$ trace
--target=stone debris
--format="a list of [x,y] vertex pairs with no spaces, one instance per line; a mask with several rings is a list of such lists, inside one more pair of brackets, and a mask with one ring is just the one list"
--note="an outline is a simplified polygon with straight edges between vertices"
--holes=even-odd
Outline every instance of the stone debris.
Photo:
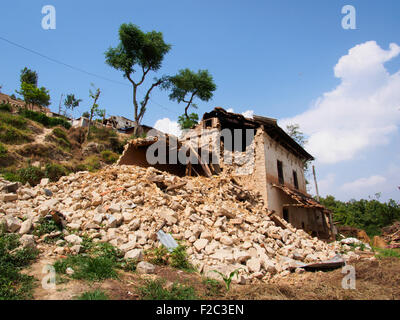
[[[0,199],[0,223],[6,227],[9,232],[17,232],[21,234],[25,246],[31,246],[42,241],[44,237],[56,237],[62,233],[46,235],[40,239],[29,234],[38,223],[39,219],[55,212],[61,213],[67,227],[63,232],[66,247],[58,247],[49,254],[79,253],[83,235],[100,242],[109,242],[124,252],[126,258],[143,260],[143,251],[159,246],[157,232],[161,230],[187,246],[190,262],[207,276],[219,276],[213,270],[227,274],[239,268],[239,275],[235,281],[245,283],[253,279],[267,280],[287,274],[291,264],[298,262],[307,263],[324,261],[332,258],[342,250],[342,244],[335,242],[329,244],[312,237],[299,228],[283,229],[275,224],[270,218],[260,195],[245,190],[232,181],[230,176],[223,174],[213,178],[199,177],[178,177],[151,167],[147,168],[120,165],[107,167],[95,173],[81,172],[62,177],[58,182],[53,183],[44,178],[37,187],[20,186],[10,198],[9,193],[3,193]],[[154,266],[142,260],[137,266],[138,272],[149,273],[154,272]],[[350,252],[343,259],[358,258],[354,253]],[[11,183],[0,179],[0,188]],[[45,191],[44,185],[51,193]]]

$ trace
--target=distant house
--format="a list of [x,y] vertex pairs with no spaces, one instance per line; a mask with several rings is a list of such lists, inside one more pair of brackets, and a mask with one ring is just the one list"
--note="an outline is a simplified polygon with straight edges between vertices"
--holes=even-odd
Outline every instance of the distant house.
[[89,125],[89,119],[85,117],[80,117],[77,119],[73,119],[72,122],[72,127],[88,127]]

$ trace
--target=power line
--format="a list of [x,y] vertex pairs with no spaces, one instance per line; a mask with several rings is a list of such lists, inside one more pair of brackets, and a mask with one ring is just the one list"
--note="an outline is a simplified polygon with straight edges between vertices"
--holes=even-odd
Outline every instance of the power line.
[[[130,85],[119,81],[107,78],[102,76],[71,65],[50,57],[34,50],[30,49],[26,47],[9,40],[1,36],[0,35],[0,40],[2,40],[10,44],[22,49],[39,56],[50,61],[64,66],[76,71],[107,81],[117,84],[130,87]],[[175,112],[154,101],[150,96],[149,100],[150,100],[157,105],[165,110],[169,112]],[[140,90],[141,92],[141,88],[137,88]]]

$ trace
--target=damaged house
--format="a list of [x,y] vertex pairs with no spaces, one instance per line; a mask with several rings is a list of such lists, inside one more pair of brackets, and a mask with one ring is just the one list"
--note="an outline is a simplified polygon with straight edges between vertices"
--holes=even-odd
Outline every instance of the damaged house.
[[[253,115],[252,119],[246,118],[242,115],[229,112],[219,107],[205,114],[197,126],[185,133],[179,141],[174,143],[170,136],[162,137],[151,137],[133,140],[125,147],[125,151],[118,164],[133,164],[141,166],[153,166],[159,169],[178,175],[202,175],[210,177],[224,172],[229,174],[237,183],[247,189],[260,194],[263,198],[267,214],[283,227],[287,221],[292,225],[322,239],[333,239],[335,235],[331,212],[307,194],[304,166],[305,162],[314,159],[308,152],[279,127],[276,119]],[[186,163],[170,161],[172,153],[168,153],[167,162],[163,164],[149,163],[147,155],[148,148],[161,139],[164,139],[167,145],[177,150],[184,148],[184,152],[191,155]]]

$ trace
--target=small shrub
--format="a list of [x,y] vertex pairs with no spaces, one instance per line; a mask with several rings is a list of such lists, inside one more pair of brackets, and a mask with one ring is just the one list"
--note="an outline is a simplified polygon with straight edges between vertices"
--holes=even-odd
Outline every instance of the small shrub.
[[6,147],[1,143],[0,144],[0,158],[5,156],[6,155],[8,151]]
[[117,161],[119,157],[118,154],[115,153],[109,150],[105,150],[101,152],[102,159],[108,164],[112,164],[116,162]]
[[186,246],[180,245],[178,247],[174,249],[170,255],[171,261],[171,266],[175,268],[183,270],[189,272],[194,272],[195,270],[194,266],[188,261],[187,257]]
[[45,175],[43,171],[38,167],[32,166],[28,166],[28,167],[20,169],[17,171],[14,177],[15,180],[20,182],[24,185],[27,181],[30,185],[34,186],[40,183],[41,179],[45,177]]
[[89,171],[93,172],[101,168],[101,164],[99,159],[98,156],[94,155],[93,155],[86,158],[83,163]]
[[76,298],[78,300],[109,300],[107,293],[98,289],[97,290],[85,292]]
[[27,121],[27,120],[22,117],[22,116],[10,114],[8,113],[0,112],[0,122],[4,124],[6,124],[18,129],[22,129],[22,130],[26,129]]
[[48,234],[55,231],[61,231],[61,227],[55,223],[53,219],[51,218],[41,217],[37,223],[34,229],[33,234],[39,237],[45,234]]
[[169,253],[167,249],[164,245],[162,245],[149,251],[147,254],[149,257],[149,262],[156,265],[167,265],[168,263],[169,257]]
[[122,154],[123,153],[124,147],[126,143],[126,141],[121,141],[117,138],[119,137],[111,137],[109,138],[110,146],[111,150],[116,153],[118,154]]
[[163,286],[165,281],[161,279],[154,280],[146,280],[144,286],[140,287],[139,290],[142,299],[145,300],[197,300],[198,298],[195,291],[193,287],[177,283],[174,283],[170,289],[165,289]]
[[11,105],[10,105],[6,103],[1,103],[0,106],[0,111],[7,112],[11,112],[12,110],[12,109]]
[[46,164],[44,172],[46,177],[49,178],[52,182],[56,182],[57,181],[63,176],[68,175],[68,170],[64,167],[62,165],[56,164]]

